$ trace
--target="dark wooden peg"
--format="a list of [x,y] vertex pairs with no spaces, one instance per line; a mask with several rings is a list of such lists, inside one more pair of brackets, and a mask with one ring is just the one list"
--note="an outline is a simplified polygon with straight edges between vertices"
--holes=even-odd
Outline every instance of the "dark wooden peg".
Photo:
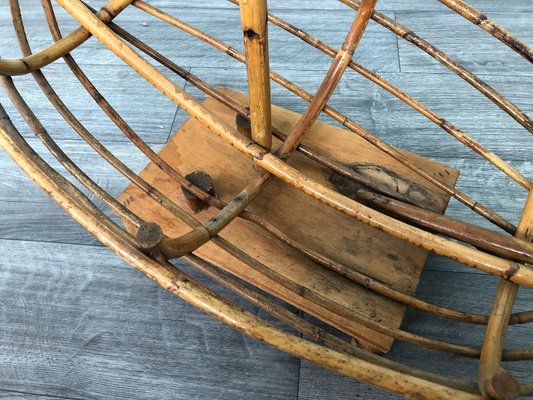
[[[195,171],[185,176],[185,178],[195,186],[199,188],[203,191],[212,196],[216,196],[213,181],[209,174],[205,172],[201,171]],[[189,191],[187,187],[182,186],[182,190],[185,198],[190,208],[195,214],[200,211],[205,210],[209,208],[209,204],[199,198]]]
[[143,223],[139,228],[136,235],[136,239],[141,249],[148,253],[151,253],[158,250],[163,239],[163,234],[162,230],[158,224],[152,223]]

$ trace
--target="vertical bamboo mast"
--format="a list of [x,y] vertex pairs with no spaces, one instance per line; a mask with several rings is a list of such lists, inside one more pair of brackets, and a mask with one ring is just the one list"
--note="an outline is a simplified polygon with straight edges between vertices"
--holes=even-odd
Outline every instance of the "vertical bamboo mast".
[[250,105],[250,115],[252,139],[264,148],[270,151],[272,142],[271,120],[270,81],[267,24],[268,24],[267,7],[267,0],[241,0],[240,5],[241,22],[244,40],[245,48],[247,71]]
[[[487,397],[498,399],[516,399],[520,393],[519,383],[506,371],[501,366],[501,360],[506,332],[513,306],[519,286],[508,280],[502,279],[498,287],[486,331],[480,359],[479,378],[479,389]],[[516,237],[529,242],[533,241],[533,190],[530,190],[517,230]],[[511,276],[518,271],[518,264],[515,269],[511,269],[505,274]]]

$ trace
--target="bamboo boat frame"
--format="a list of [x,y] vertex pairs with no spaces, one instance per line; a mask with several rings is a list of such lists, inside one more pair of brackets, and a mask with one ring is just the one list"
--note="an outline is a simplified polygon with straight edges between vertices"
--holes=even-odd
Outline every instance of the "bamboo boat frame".
[[[18,0],[10,0],[12,19],[23,57],[19,59],[0,59],[0,83],[20,115],[45,146],[78,181],[120,218],[138,228],[136,238],[105,215],[83,192],[52,168],[23,138],[0,103],[0,146],[12,157],[22,170],[75,220],[118,255],[167,290],[240,331],[280,349],[354,378],[409,397],[429,399],[512,398],[533,394],[533,382],[520,383],[500,365],[502,361],[533,360],[533,348],[505,349],[504,341],[509,325],[533,323],[533,310],[513,314],[512,310],[518,287],[533,288],[533,182],[453,124],[401,90],[351,58],[371,19],[426,52],[501,108],[527,131],[533,134],[533,122],[523,111],[463,66],[407,28],[374,10],[377,0],[338,0],[357,12],[339,51],[287,22],[268,13],[266,0],[228,0],[240,8],[245,54],[169,14],[141,0],[110,0],[97,12],[79,0],[55,0],[81,25],[63,38],[50,0],[41,1],[54,43],[34,54],[30,48]],[[437,316],[487,326],[482,347],[476,348],[432,339],[362,317],[356,322],[388,336],[427,348],[479,359],[479,379],[477,383],[420,370],[371,353],[326,331],[298,316],[191,253],[209,241],[284,286],[341,315],[351,315],[339,305],[274,272],[218,234],[235,218],[246,219],[313,261],[382,296]],[[432,304],[405,293],[327,257],[297,241],[247,208],[272,179],[279,179],[341,213],[402,240],[497,277],[500,281],[490,314],[476,314]],[[124,120],[87,77],[70,53],[93,36],[157,89],[238,151],[250,158],[262,174],[228,203],[196,186],[165,162]],[[517,226],[462,192],[413,164],[407,157],[326,103],[347,69],[355,71],[403,101],[502,172],[528,192],[528,198]],[[399,199],[378,182],[371,181],[302,143],[308,131],[322,112],[506,232],[505,234],[434,213]],[[76,165],[53,139],[17,90],[12,76],[31,74],[54,108],[97,153],[135,185],[192,228],[180,238],[167,238],[156,224],[147,223],[104,190]],[[220,211],[204,224],[132,171],[89,132],[62,101],[40,70],[62,57],[74,75],[115,125],[147,158],[197,198]],[[211,45],[246,66],[251,106],[248,110],[114,23],[113,19],[132,6]],[[274,24],[334,59],[317,92],[312,95],[268,67],[268,22]],[[253,315],[199,283],[167,261],[179,256],[199,271],[309,338],[305,339],[279,329]],[[361,190],[356,201],[312,180],[286,162],[295,151],[348,178],[367,186],[370,190]],[[250,136],[233,129],[193,98],[138,53],[135,48],[229,108],[250,124]],[[270,79],[310,103],[291,133],[283,134],[271,124]],[[439,0],[446,6],[484,30],[529,61],[533,61],[533,52],[527,45],[462,0]],[[281,148],[272,149],[272,136],[282,140]]]

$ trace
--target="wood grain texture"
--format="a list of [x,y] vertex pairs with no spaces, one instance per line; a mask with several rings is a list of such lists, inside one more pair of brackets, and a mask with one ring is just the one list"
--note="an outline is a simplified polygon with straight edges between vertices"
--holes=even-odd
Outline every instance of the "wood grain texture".
[[251,339],[214,319],[159,288],[106,249],[89,246],[77,246],[1,240],[0,245],[0,290],[2,294],[0,334],[0,387],[10,390],[73,398],[110,399],[231,398],[296,399],[298,360]]

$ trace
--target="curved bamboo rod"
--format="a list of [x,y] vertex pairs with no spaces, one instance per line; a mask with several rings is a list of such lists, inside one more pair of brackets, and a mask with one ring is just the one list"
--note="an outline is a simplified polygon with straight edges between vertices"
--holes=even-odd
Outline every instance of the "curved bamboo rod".
[[[520,393],[520,387],[516,379],[501,366],[501,361],[507,329],[514,302],[518,291],[518,285],[505,280],[501,280],[495,296],[492,309],[487,326],[480,359],[479,376],[479,389],[486,396],[491,396],[497,399],[518,397]],[[533,241],[533,189],[529,194],[521,217],[516,236],[529,241]]]
[[[297,250],[311,259],[365,287],[396,301],[439,316],[472,323],[487,324],[488,315],[474,314],[455,310],[429,303],[398,291],[364,274],[358,272],[351,268],[335,262],[319,253],[296,242],[260,217],[246,210],[241,213],[240,217],[255,223],[266,230],[279,240]],[[65,59],[75,75],[96,101],[113,121],[151,161],[181,184],[187,186],[198,197],[221,210],[226,204],[191,184],[182,176],[175,171],[144,143],[140,137],[133,131],[89,81],[70,55],[66,55]],[[242,115],[247,117],[247,110],[239,105],[229,98],[213,89],[203,82],[128,33],[112,22],[110,26],[113,30],[140,49],[160,62],[174,72]],[[44,0],[43,3],[48,21],[55,40],[59,40],[61,35],[49,0]],[[526,312],[511,315],[510,324],[531,322],[533,318]],[[511,253],[517,257],[521,253]],[[458,232],[465,231],[464,226]],[[301,144],[299,149],[306,149]]]
[[[90,37],[90,33],[82,27],[79,27],[59,41],[40,51],[20,59],[0,59],[0,75],[5,75],[10,76],[27,74],[31,72],[44,67],[62,57],[76,48],[84,42]],[[98,17],[105,23],[109,22],[113,19],[130,4],[134,0],[109,0],[97,13]]]
[[33,132],[43,143],[60,163],[81,183],[93,193],[117,215],[123,218],[138,228],[142,224],[142,220],[110,195],[98,185],[73,162],[55,142],[27,104],[22,97],[10,77],[0,76],[0,81],[4,90],[19,113]]
[[[423,39],[401,24],[379,12],[374,12],[372,19],[400,37],[413,44],[418,47],[471,85],[514,119],[532,134],[533,132],[533,120],[528,116],[515,105],[466,68],[427,41]],[[352,9],[357,9],[360,7],[360,0],[338,0]]]
[[466,19],[479,27],[502,42],[527,60],[533,63],[533,50],[525,43],[482,13],[462,0],[438,0],[449,8],[462,16]]
[[[426,172],[418,167],[402,154],[378,138],[372,135],[352,120],[327,105],[322,110],[328,115],[385,153],[401,163],[434,185],[459,201],[489,221],[503,229],[509,233],[513,234],[517,231],[515,226],[480,203],[471,198],[457,189],[443,182],[434,176]],[[192,35],[209,44],[240,62],[245,63],[244,55],[237,50],[195,28],[160,10],[139,0],[135,0],[132,4],[137,7],[162,20]],[[313,97],[308,93],[282,76],[271,70],[271,79],[310,103]]]
[[106,26],[100,24],[98,19],[77,0],[57,0],[61,5],[118,56],[163,93],[182,107],[223,139],[248,156],[260,167],[273,174],[302,191],[340,211],[369,225],[431,251],[450,257],[473,267],[526,286],[533,286],[533,271],[524,265],[495,257],[425,232],[390,218],[343,196],[326,187],[310,182],[307,177],[274,156],[235,132],[189,96],[179,87],[159,72],[145,60],[128,47]]
[[195,255],[187,255],[182,258],[197,270],[217,283],[225,287],[271,315],[319,343],[322,343],[335,350],[346,353],[400,372],[404,372],[437,383],[449,386],[472,393],[477,393],[478,389],[476,383],[446,376],[445,380],[441,375],[424,371],[387,359],[364,350],[352,344],[348,343],[312,324],[276,303],[252,290],[222,271],[212,266]]
[[[495,154],[486,148],[474,139],[424,105],[389,82],[374,72],[366,68],[352,59],[348,66],[350,68],[376,84],[399,99],[437,125],[453,137],[488,161],[529,191],[533,186],[530,180]],[[269,21],[311,45],[331,57],[335,56],[335,50],[330,46],[302,30],[276,16],[269,14]],[[227,0],[234,4],[238,4],[238,0]]]
[[196,283],[189,277],[167,264],[157,263],[136,249],[130,237],[128,241],[116,232],[117,226],[104,216],[100,218],[83,194],[49,167],[25,142],[18,132],[12,130],[8,133],[5,126],[0,126],[0,145],[29,176],[89,232],[126,261],[163,287],[218,319],[248,335],[265,342],[281,350],[298,357],[303,358],[351,377],[397,393],[415,396],[421,399],[444,399],[452,397],[458,399],[480,399],[479,394],[474,394],[422,379],[335,351],[296,337],[275,328],[217,295],[208,289]]

